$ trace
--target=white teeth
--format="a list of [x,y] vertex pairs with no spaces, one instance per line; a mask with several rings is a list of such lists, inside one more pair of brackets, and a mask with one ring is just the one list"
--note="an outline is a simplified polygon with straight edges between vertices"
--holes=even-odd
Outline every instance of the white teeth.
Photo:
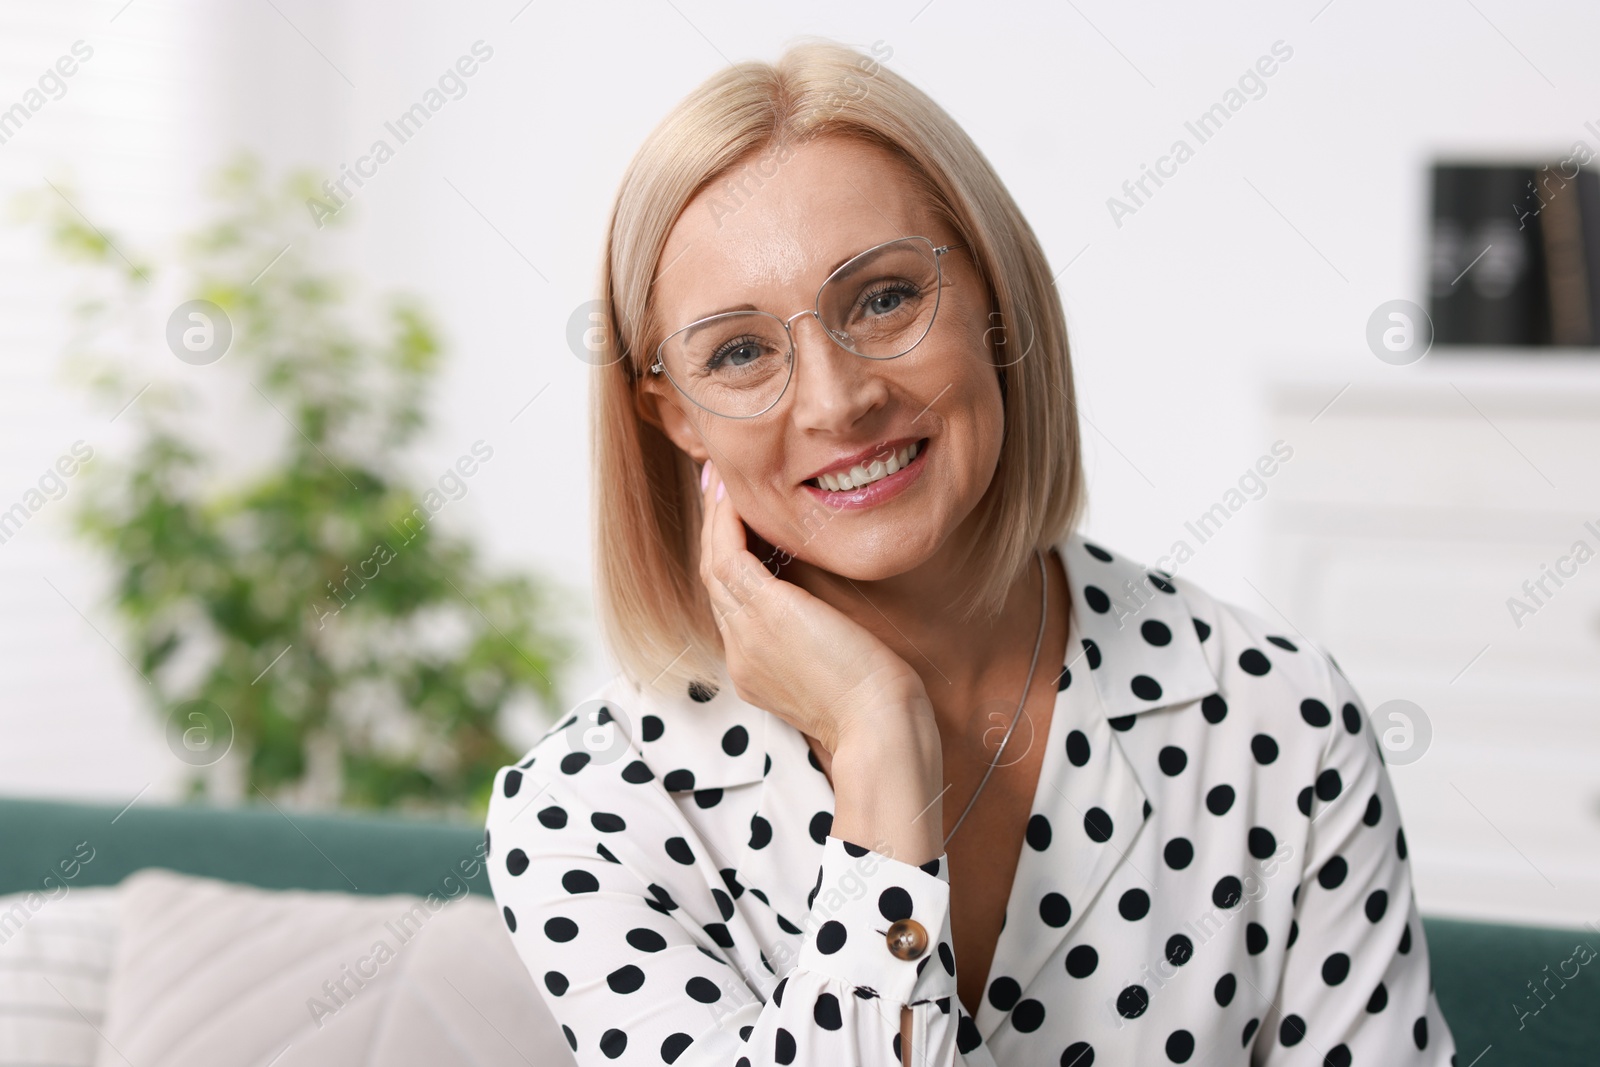
[[831,491],[848,491],[859,488],[896,472],[910,463],[918,455],[919,447],[916,442],[896,450],[886,459],[874,459],[867,465],[856,464],[847,471],[829,473],[818,476],[815,481],[822,487]]

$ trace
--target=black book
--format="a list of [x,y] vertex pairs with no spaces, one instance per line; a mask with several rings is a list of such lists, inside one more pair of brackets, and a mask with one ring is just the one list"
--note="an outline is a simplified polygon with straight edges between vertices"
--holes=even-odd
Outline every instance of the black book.
[[1600,173],[1586,169],[1579,172],[1577,189],[1586,281],[1592,345],[1600,345]]
[[1446,345],[1545,345],[1551,342],[1550,298],[1543,229],[1544,213],[1535,183],[1540,167],[1506,165],[1437,164],[1433,167],[1430,284],[1430,311],[1436,343]]

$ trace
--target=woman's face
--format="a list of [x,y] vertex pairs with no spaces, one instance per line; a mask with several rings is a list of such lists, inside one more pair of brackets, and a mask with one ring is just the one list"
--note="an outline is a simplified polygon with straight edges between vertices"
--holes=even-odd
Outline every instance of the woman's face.
[[[713,460],[741,517],[762,538],[805,563],[854,580],[876,580],[909,571],[931,558],[969,516],[991,483],[1004,434],[1002,406],[989,329],[990,299],[967,248],[940,256],[944,285],[931,329],[913,350],[895,359],[869,360],[837,346],[811,314],[793,319],[794,373],[778,403],[754,418],[722,418],[694,404],[661,375],[645,374],[645,409],[681,449],[699,461]],[[785,162],[769,153],[730,174],[738,193],[719,180],[691,201],[673,228],[656,269],[653,303],[664,334],[718,311],[747,305],[784,319],[814,305],[819,286],[837,265],[876,244],[906,236],[925,236],[936,246],[959,242],[958,234],[934,218],[898,158],[881,148],[845,138],[821,136],[793,150]],[[820,486],[816,474],[849,469],[863,451],[884,461],[914,442],[921,446],[910,465],[875,487],[834,492]]]

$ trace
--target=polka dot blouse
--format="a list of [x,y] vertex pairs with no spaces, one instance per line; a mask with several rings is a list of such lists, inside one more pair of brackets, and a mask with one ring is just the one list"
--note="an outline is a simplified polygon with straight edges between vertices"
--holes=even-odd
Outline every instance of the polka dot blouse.
[[[981,1002],[970,1016],[957,996],[946,855],[916,866],[831,834],[835,796],[802,734],[779,718],[741,700],[726,680],[661,697],[615,678],[551,729],[520,763],[499,771],[487,817],[490,882],[510,937],[579,1064],[895,1066],[902,1063],[1010,1067],[1141,1065],[1440,1065],[1455,1062],[1453,1040],[1435,999],[1396,797],[1360,698],[1326,651],[1175,576],[1154,572],[1072,534],[1058,545],[1073,597],[1070,638],[1025,839]],[[911,1050],[901,1048],[901,1006],[912,1008]]]

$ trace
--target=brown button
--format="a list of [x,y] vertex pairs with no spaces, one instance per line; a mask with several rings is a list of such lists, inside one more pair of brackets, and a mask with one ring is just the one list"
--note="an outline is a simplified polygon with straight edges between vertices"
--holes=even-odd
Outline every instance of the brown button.
[[903,960],[913,960],[919,958],[928,950],[928,936],[924,927],[916,920],[907,918],[896,921],[887,930],[886,939],[889,950],[897,958]]

